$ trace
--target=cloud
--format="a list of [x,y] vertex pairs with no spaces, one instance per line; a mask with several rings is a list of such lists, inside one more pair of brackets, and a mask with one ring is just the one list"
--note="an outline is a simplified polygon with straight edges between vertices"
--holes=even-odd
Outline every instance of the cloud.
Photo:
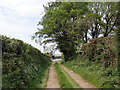
[[43,47],[31,40],[31,36],[37,31],[37,25],[38,23],[41,19],[43,15],[40,15],[42,11],[43,13],[44,11],[43,5],[45,5],[49,2],[54,1],[56,0],[0,0],[0,34],[5,35],[7,35],[9,37],[18,39],[22,40],[27,43],[28,43],[37,48],[41,50],[42,51],[43,51]]
[[[42,47],[37,44],[33,41],[31,40],[31,36],[35,33],[36,29],[36,26],[34,25],[31,26],[27,25],[21,24],[21,22],[16,23],[12,23],[4,21],[1,21],[0,24],[0,32],[1,30],[0,34],[5,35],[7,35],[9,37],[18,39],[22,40],[27,43],[28,43],[37,48],[41,50],[42,50]],[[26,21],[27,23],[27,20],[23,20]]]
[[44,10],[43,5],[44,5],[51,1],[55,1],[53,0],[0,0],[0,6],[6,7],[10,10],[11,10],[15,11],[13,12],[22,16],[35,16],[40,14],[42,10],[43,13]]

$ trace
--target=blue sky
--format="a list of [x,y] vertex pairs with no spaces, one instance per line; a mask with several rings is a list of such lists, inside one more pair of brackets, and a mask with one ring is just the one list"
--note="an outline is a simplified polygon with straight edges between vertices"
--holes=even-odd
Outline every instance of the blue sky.
[[41,46],[33,41],[32,42],[31,37],[37,30],[37,25],[38,23],[41,19],[43,15],[42,12],[44,12],[43,4],[44,5],[45,5],[49,2],[52,1],[56,1],[54,0],[0,0],[0,34],[8,36],[12,38],[14,38],[22,40],[27,43],[28,43],[37,48],[41,50],[42,52],[43,50],[42,46]]

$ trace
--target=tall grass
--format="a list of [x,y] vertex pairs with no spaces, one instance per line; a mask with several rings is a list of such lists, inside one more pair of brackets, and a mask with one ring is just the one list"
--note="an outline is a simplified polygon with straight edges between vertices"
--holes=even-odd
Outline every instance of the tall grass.
[[100,88],[120,88],[120,83],[118,79],[118,71],[117,67],[113,66],[110,66],[106,68],[105,69],[104,64],[96,62],[92,62],[88,60],[86,59],[88,58],[83,58],[83,56],[82,56],[78,58],[67,62],[63,64],[66,66],[70,68],[75,72],[79,74],[84,78],[95,85]]

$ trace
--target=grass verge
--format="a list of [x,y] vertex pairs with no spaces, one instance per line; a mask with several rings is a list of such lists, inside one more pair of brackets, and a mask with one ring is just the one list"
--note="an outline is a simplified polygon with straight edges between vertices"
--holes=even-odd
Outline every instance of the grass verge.
[[55,63],[54,67],[55,65],[55,69],[58,75],[59,83],[62,89],[63,88],[80,88],[80,86],[67,74],[61,67],[58,63]]
[[41,79],[40,83],[36,84],[36,88],[45,88],[47,84],[48,74],[49,76],[49,72],[48,68],[45,72],[43,77],[41,78],[39,79]]
[[74,72],[79,74],[85,79],[97,86],[99,88],[119,88],[118,73],[118,71],[116,67],[109,66],[108,68],[104,68],[102,64],[97,62],[92,62],[84,59],[83,61],[81,57],[81,59],[74,60],[76,59],[67,62],[63,64],[73,70]]

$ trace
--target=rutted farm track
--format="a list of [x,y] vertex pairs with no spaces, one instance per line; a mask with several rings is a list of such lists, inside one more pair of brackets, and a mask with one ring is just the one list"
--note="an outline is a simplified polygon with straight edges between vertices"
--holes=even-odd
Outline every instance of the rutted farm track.
[[50,66],[49,74],[49,78],[48,79],[46,88],[60,88],[60,87],[58,83],[57,75],[53,66],[53,63],[51,67]]
[[[64,66],[60,64],[58,64],[59,70],[55,68],[57,67],[53,64],[52,64],[51,68],[50,66],[49,77],[47,83],[46,89],[47,88],[69,88],[69,87],[65,87],[62,85],[61,84],[60,75],[62,75],[62,79],[64,79],[64,84],[72,85],[70,87],[71,89],[71,87],[76,88],[81,88],[85,89],[90,88],[94,88],[94,90],[97,90],[97,87],[94,85],[93,85],[85,80],[79,75],[75,73],[71,70]],[[66,80],[66,84],[65,82]],[[69,83],[71,84],[68,84]]]

